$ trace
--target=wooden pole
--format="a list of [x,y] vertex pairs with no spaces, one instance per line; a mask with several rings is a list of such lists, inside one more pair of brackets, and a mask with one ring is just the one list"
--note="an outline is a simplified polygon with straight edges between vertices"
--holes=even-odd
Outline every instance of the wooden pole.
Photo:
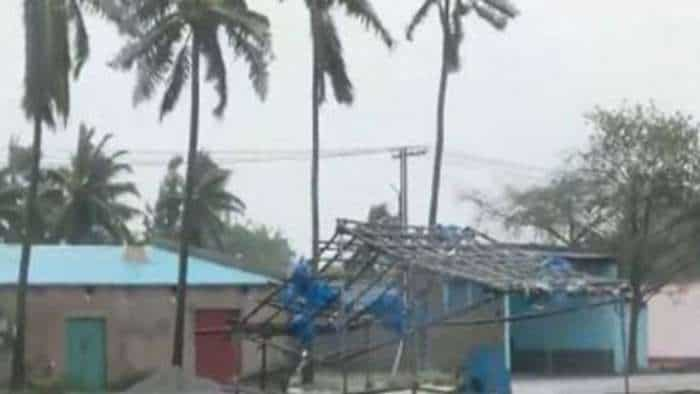
[[[373,388],[373,385],[371,381],[371,353],[368,353],[367,357],[367,361],[365,363],[365,390],[369,390]],[[367,324],[365,327],[365,348],[369,347],[371,342],[371,325]]]
[[262,350],[261,359],[261,364],[260,383],[260,387],[262,391],[266,391],[267,381],[267,338],[264,338],[261,347],[261,352]]

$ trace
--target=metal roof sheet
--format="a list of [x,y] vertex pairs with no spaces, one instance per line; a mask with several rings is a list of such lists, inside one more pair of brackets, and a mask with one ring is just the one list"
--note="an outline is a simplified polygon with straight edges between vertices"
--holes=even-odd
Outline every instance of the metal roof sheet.
[[[32,247],[29,280],[30,285],[41,286],[70,286],[74,285],[113,286],[176,286],[178,271],[178,255],[172,252],[154,247],[146,247],[147,262],[128,261],[124,260],[124,247],[111,245],[36,245]],[[264,285],[274,282],[272,279],[235,268],[223,266],[197,257],[190,256],[188,267],[188,286],[223,286]],[[12,244],[0,244],[0,285],[15,285],[17,281],[21,246]]]

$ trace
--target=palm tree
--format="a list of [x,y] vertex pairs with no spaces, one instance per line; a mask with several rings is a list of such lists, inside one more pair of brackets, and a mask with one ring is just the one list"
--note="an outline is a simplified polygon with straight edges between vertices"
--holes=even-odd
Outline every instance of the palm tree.
[[331,10],[336,6],[344,7],[348,15],[360,21],[377,32],[387,47],[393,47],[393,39],[381,21],[371,4],[369,0],[306,0],[310,16],[312,44],[312,149],[311,182],[312,261],[315,270],[319,259],[319,163],[320,129],[319,108],[326,100],[326,90],[325,81],[327,77],[330,81],[337,103],[352,105],[354,98],[352,83],[346,69],[345,60],[342,51],[342,45]]
[[[188,78],[191,80],[191,106],[190,129],[179,258],[179,269],[174,344],[172,365],[182,366],[183,356],[187,264],[193,224],[192,199],[195,181],[194,164],[198,147],[199,105],[199,63],[201,54],[207,59],[206,81],[212,82],[220,100],[214,110],[214,115],[221,116],[227,103],[226,69],[218,36],[219,29],[223,29],[235,54],[249,63],[249,76],[258,95],[264,99],[267,90],[269,50],[270,46],[269,22],[266,17],[249,9],[245,0],[183,0],[179,1],[156,0],[148,2],[127,2],[124,6],[123,30],[134,38],[119,53],[112,64],[120,69],[130,69],[136,63],[137,81],[134,96],[135,103],[150,98],[159,84],[167,84],[160,108],[160,119],[173,109]],[[177,55],[172,55],[178,47]]]
[[[310,16],[310,27],[312,42],[312,85],[311,90],[312,112],[312,156],[310,185],[311,191],[311,213],[312,235],[311,245],[312,255],[312,269],[317,270],[320,257],[319,243],[320,237],[319,188],[319,170],[320,124],[319,111],[326,98],[326,76],[330,81],[335,98],[338,103],[350,105],[354,99],[353,86],[346,69],[345,59],[342,52],[342,45],[331,10],[336,6],[344,7],[349,16],[359,20],[378,34],[386,46],[391,48],[394,42],[388,31],[384,26],[369,0],[305,0]],[[313,367],[310,361],[304,371],[304,382],[310,382],[313,378]]]
[[130,165],[120,161],[128,152],[123,150],[108,154],[103,150],[113,135],[107,134],[96,144],[92,143],[96,131],[81,125],[79,135],[77,151],[72,158],[70,166],[48,171],[48,180],[59,206],[53,227],[53,235],[58,239],[73,244],[89,242],[96,229],[104,229],[109,235],[113,242],[131,238],[126,223],[140,212],[120,201],[122,198],[130,195],[138,197],[139,193],[133,183],[116,180],[123,174],[129,174],[133,171]]
[[[24,0],[25,49],[25,89],[22,105],[26,116],[33,120],[34,125],[30,181],[24,208],[24,218],[25,222],[18,279],[16,313],[17,334],[13,346],[13,354],[11,384],[13,390],[22,389],[26,380],[26,371],[24,366],[26,318],[26,293],[31,251],[31,245],[35,235],[37,189],[40,176],[40,158],[43,123],[52,128],[55,124],[56,114],[67,120],[70,108],[69,91],[71,68],[76,78],[89,53],[88,37],[77,0],[44,1]],[[74,26],[74,55],[72,60],[69,36],[69,26],[72,22]]]
[[[221,168],[215,163],[207,152],[199,151],[193,170],[195,182],[191,209],[193,218],[192,223],[191,241],[192,245],[202,248],[214,247],[222,251],[224,246],[222,236],[227,228],[226,218],[232,213],[241,215],[245,209],[245,205],[241,199],[226,190],[232,172]],[[177,173],[177,169],[182,163],[182,159],[178,156],[170,161],[167,175],[162,184],[157,203],[154,222],[158,225],[156,230],[166,236],[175,232],[181,219],[182,206],[184,199],[182,193],[182,177]]]
[[517,16],[519,12],[508,0],[423,0],[423,3],[414,16],[407,29],[406,35],[408,40],[412,40],[415,29],[424,20],[431,8],[437,8],[442,34],[442,56],[438,95],[437,114],[436,141],[429,216],[428,222],[430,226],[435,226],[437,219],[442,160],[444,145],[444,116],[447,88],[448,74],[457,72],[460,68],[460,59],[459,50],[464,38],[463,19],[473,12],[497,29],[502,31],[506,26],[509,20]]

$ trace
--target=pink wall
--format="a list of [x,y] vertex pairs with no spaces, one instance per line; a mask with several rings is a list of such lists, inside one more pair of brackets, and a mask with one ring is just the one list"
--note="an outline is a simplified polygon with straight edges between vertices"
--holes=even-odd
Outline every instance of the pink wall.
[[669,285],[659,294],[654,297],[649,303],[649,357],[693,358],[700,357],[700,340],[697,339],[700,332],[700,282],[688,285]]

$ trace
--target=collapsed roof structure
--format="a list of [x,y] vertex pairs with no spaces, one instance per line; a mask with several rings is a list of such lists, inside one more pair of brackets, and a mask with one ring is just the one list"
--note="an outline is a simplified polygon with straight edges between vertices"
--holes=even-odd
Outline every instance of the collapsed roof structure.
[[[543,294],[589,294],[619,300],[626,290],[625,282],[590,275],[576,270],[564,260],[542,251],[535,251],[500,242],[469,227],[441,226],[432,227],[406,226],[339,219],[333,237],[321,244],[321,257],[317,267],[298,264],[289,279],[233,325],[234,332],[245,339],[272,346],[278,350],[295,356],[298,363],[340,364],[352,358],[404,340],[421,329],[463,316],[478,306],[474,303],[419,319],[414,310],[418,302],[435,287],[439,278],[456,278],[475,283],[487,289],[495,296],[516,292]],[[396,334],[393,340],[350,347],[342,340],[342,347],[326,354],[308,353],[306,349],[317,335],[344,335],[359,328],[377,324],[393,329]],[[273,345],[269,339],[277,336],[287,336],[296,339],[298,346]],[[271,307],[277,310],[261,319],[259,315]],[[289,371],[298,370],[299,365],[292,365]]]

